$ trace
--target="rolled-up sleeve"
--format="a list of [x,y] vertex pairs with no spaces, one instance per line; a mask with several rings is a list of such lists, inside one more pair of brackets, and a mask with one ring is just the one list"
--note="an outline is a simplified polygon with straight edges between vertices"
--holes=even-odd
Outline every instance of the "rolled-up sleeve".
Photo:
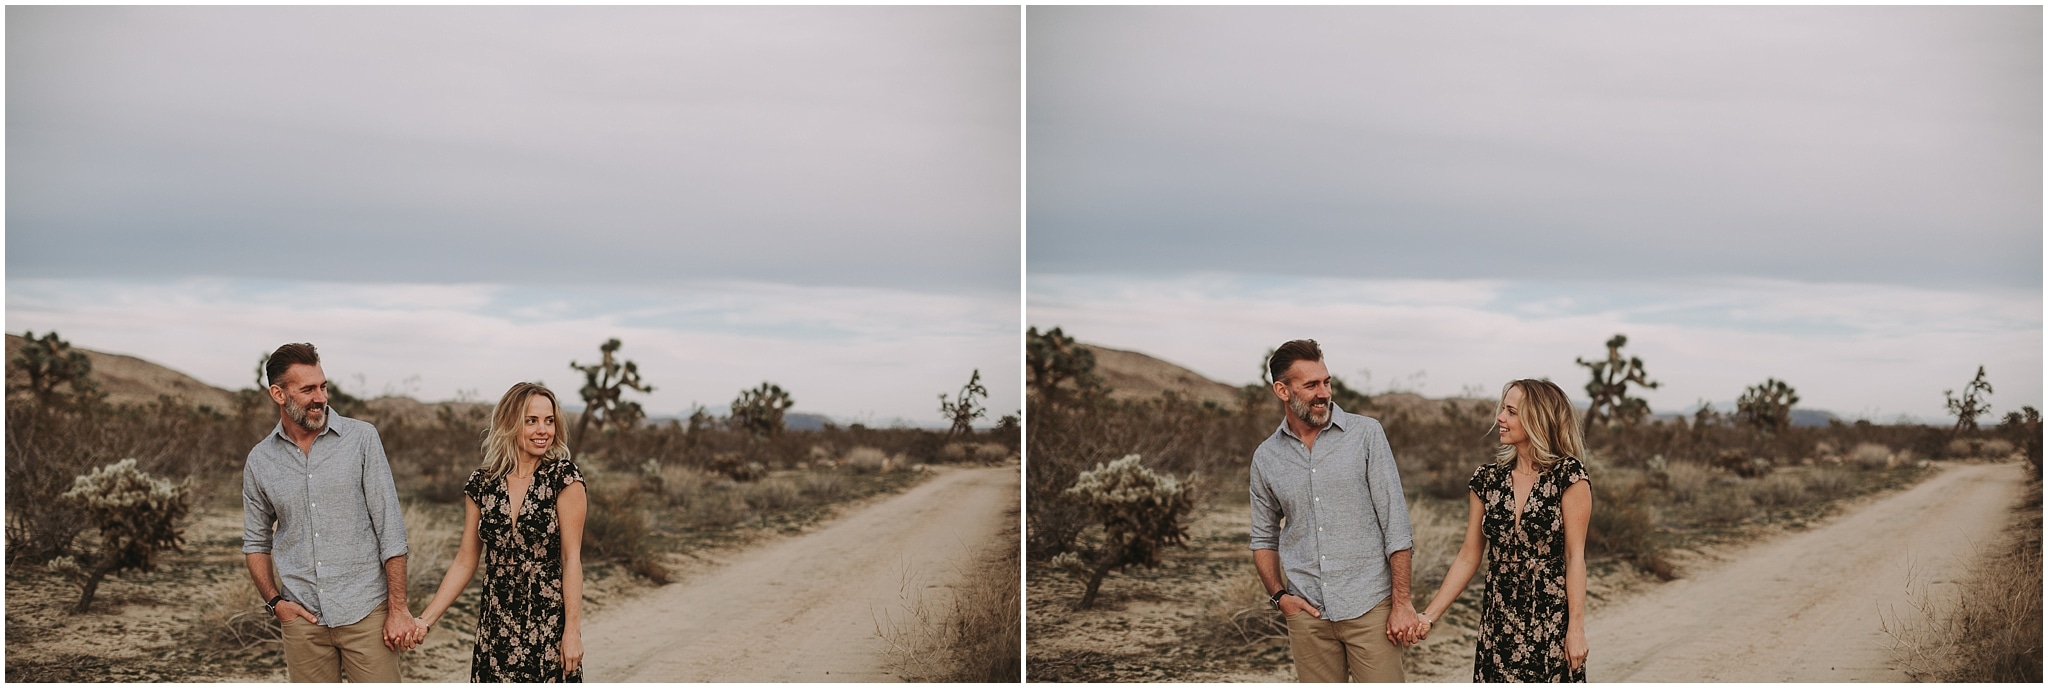
[[1413,549],[1412,528],[1397,466],[1385,434],[1375,423],[1368,445],[1368,472],[1372,494],[1371,504],[1378,520],[1388,556],[1399,551]]
[[242,550],[243,554],[258,553],[270,554],[272,550],[272,540],[275,511],[270,501],[259,487],[255,475],[257,457],[253,451],[245,462],[243,491],[245,524]]
[[1278,503],[1263,475],[1256,460],[1250,466],[1250,549],[1255,550],[1278,550],[1282,515]]
[[364,498],[379,552],[380,562],[407,554],[408,546],[402,509],[379,433],[367,424],[361,424],[367,434],[362,440]]

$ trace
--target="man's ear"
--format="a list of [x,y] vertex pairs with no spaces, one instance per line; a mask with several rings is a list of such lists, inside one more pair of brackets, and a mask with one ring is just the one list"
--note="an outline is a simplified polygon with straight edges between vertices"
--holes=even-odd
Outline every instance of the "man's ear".
[[282,387],[273,383],[267,389],[269,395],[277,405],[284,405],[286,399],[284,391]]
[[1272,383],[1273,391],[1278,399],[1284,402],[1289,400],[1289,395],[1284,381],[1277,380]]

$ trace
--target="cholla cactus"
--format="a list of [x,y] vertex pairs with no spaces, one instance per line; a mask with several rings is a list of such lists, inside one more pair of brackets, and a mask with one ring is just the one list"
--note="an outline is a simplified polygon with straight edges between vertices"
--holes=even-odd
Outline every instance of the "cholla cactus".
[[1150,567],[1158,565],[1160,549],[1186,540],[1186,521],[1193,511],[1193,489],[1170,475],[1156,473],[1140,464],[1140,455],[1133,454],[1081,474],[1066,494],[1088,510],[1088,520],[1103,526],[1105,543],[1100,550],[1059,564],[1072,571],[1085,572],[1087,588],[1077,608],[1091,608],[1105,576],[1113,570],[1133,565]]
[[168,480],[156,478],[137,469],[135,459],[130,458],[77,477],[73,488],[60,497],[83,510],[100,531],[101,542],[97,553],[77,559],[66,557],[50,562],[50,568],[71,577],[83,590],[75,612],[86,611],[102,578],[120,570],[154,571],[157,551],[164,549],[181,550],[182,536],[176,523],[184,517],[189,507],[185,490]]

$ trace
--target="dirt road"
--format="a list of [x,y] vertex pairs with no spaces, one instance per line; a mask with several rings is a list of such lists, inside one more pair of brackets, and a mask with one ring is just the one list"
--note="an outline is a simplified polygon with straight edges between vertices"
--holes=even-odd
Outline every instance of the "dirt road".
[[1982,548],[1996,541],[2025,479],[2021,465],[1955,465],[1907,491],[1881,499],[1811,531],[1785,535],[1732,554],[1726,562],[1597,611],[1590,620],[1589,678],[1605,682],[1912,681],[1891,663],[1886,625],[1920,618],[1907,595],[1943,597]]
[[[725,566],[676,583],[585,621],[584,633],[587,682],[823,682],[896,680],[885,663],[885,642],[877,633],[877,619],[904,618],[907,600],[954,583],[1017,516],[1020,468],[1013,466],[940,470],[941,474],[899,496],[851,514],[819,530],[747,552]],[[467,681],[467,663],[447,680]]]

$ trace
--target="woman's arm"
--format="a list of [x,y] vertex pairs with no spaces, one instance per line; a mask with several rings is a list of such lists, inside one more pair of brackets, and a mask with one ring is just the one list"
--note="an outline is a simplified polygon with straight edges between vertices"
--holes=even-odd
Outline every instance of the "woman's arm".
[[1562,498],[1562,505],[1565,535],[1565,571],[1568,612],[1565,648],[1570,668],[1577,669],[1583,666],[1589,649],[1586,639],[1584,617],[1587,576],[1585,563],[1584,548],[1592,504],[1589,481],[1580,480],[1567,487]]
[[420,616],[422,636],[424,629],[435,624],[465,589],[473,577],[479,561],[482,547],[479,535],[480,508],[474,499],[465,496],[465,516],[461,543],[457,554],[444,575],[435,595]]
[[578,480],[565,487],[558,497],[558,508],[561,530],[565,627],[562,651],[565,671],[576,671],[580,666],[585,652],[580,637],[583,578],[580,560],[581,537],[588,507],[587,496],[583,482]]
[[1457,557],[1449,569],[1436,595],[1421,614],[1426,629],[1442,616],[1467,587],[1476,573],[1485,553],[1486,543],[1483,531],[1484,505],[1477,494],[1468,491],[1468,524],[1463,544]]

